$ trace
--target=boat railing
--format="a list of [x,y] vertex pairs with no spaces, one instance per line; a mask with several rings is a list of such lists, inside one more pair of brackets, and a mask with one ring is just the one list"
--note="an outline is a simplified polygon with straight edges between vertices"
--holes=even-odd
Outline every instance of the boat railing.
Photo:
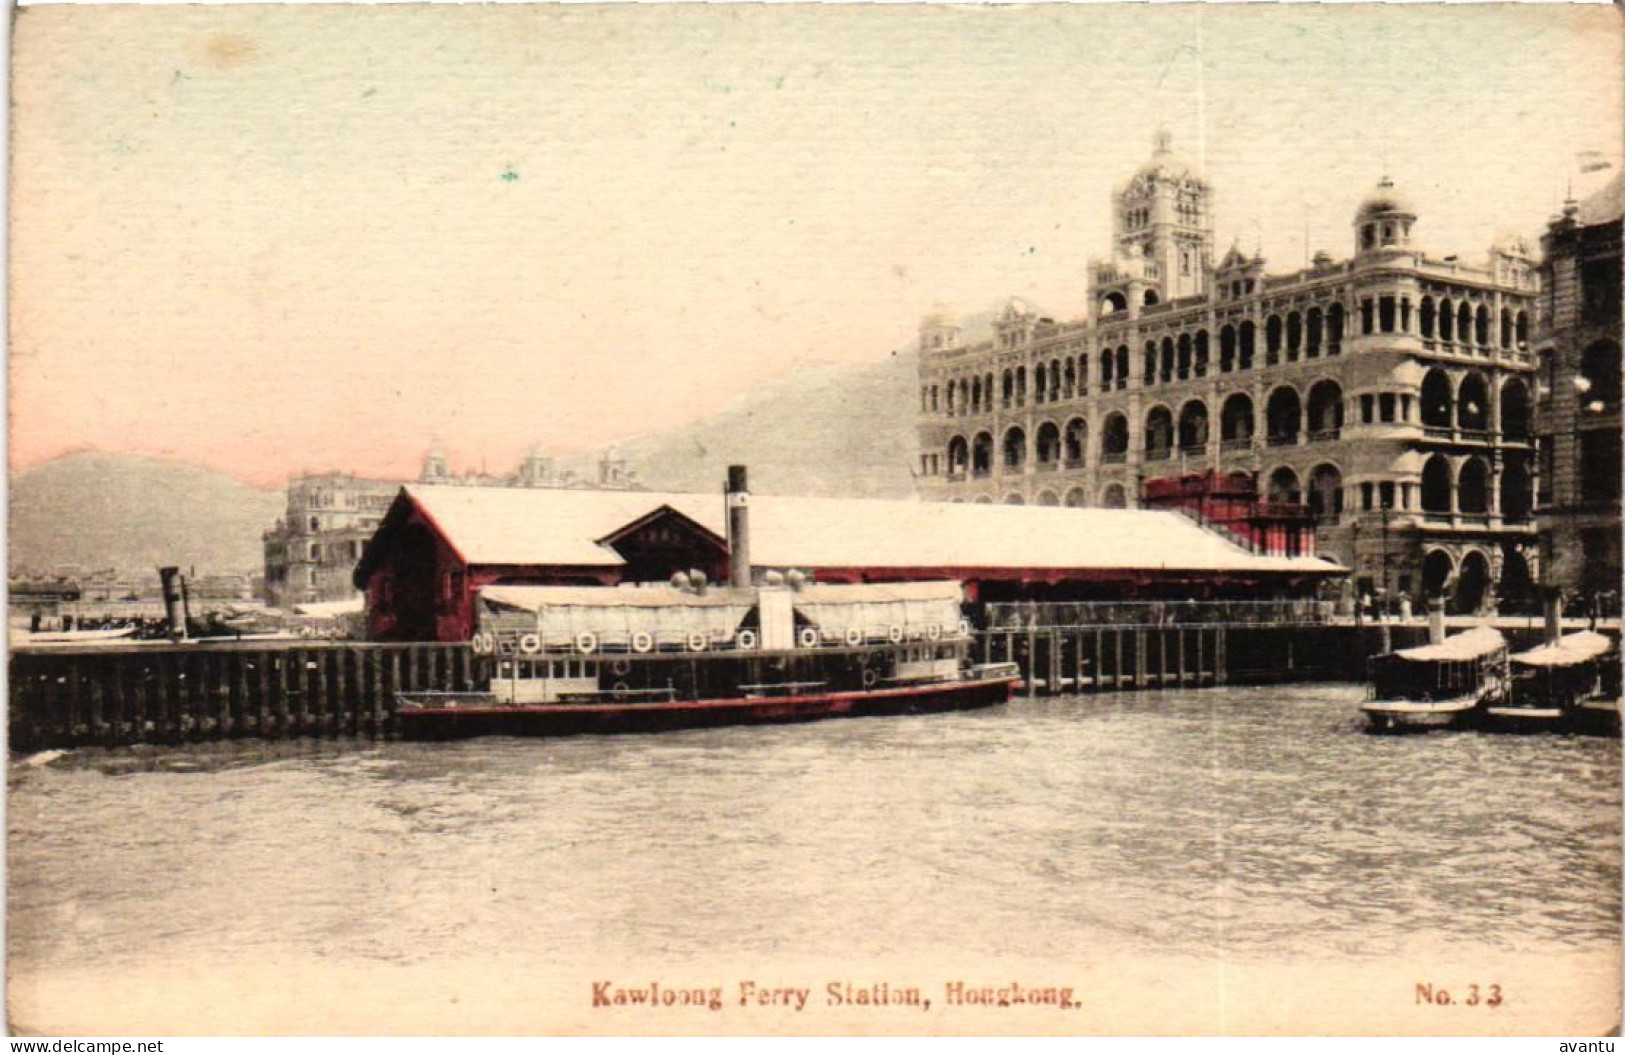
[[826,687],[827,681],[788,681],[782,682],[741,684],[737,687],[749,697],[790,696],[797,695],[809,690],[815,691]]
[[1105,626],[1317,626],[1332,623],[1336,605],[1331,601],[1315,598],[1231,601],[1068,602],[1000,602],[987,604],[987,630],[1008,631]]

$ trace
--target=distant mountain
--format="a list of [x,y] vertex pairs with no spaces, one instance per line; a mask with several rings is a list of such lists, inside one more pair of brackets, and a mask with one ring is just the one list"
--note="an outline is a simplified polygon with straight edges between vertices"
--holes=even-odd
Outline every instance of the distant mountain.
[[757,388],[716,413],[691,424],[619,443],[614,448],[647,487],[657,490],[704,490],[720,488],[729,464],[748,465],[751,490],[762,493],[907,499],[915,494],[911,468],[916,462],[917,355],[907,350],[874,364],[806,366]]
[[[908,350],[872,364],[806,366],[755,389],[713,415],[682,427],[629,440],[615,447],[648,488],[660,490],[707,490],[720,488],[729,463],[749,466],[751,488],[760,493],[903,498],[914,496],[912,466],[916,461],[917,356]],[[260,570],[264,564],[260,536],[284,512],[284,493],[257,489],[207,469],[117,453],[83,452],[67,455],[14,475],[10,482],[10,569],[44,574],[63,564],[79,564],[87,571],[114,567],[127,574],[144,575],[167,563],[214,573]],[[580,461],[588,478],[597,454]]]
[[193,466],[115,453],[82,452],[66,455],[10,477],[9,550],[10,569],[46,573],[61,564],[82,564],[87,571],[112,567],[128,574],[153,573],[159,565],[197,566],[199,573],[247,572],[262,569],[261,533],[275,522],[285,507],[284,493],[253,488],[220,473]]

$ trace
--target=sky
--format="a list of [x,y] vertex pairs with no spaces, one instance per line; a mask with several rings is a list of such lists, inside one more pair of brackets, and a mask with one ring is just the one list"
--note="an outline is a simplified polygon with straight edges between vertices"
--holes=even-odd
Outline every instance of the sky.
[[603,7],[37,7],[21,9],[14,27],[8,458],[13,471],[86,447],[187,461],[273,488],[303,469],[409,477],[432,441],[458,466],[506,470],[537,445],[565,455],[698,418],[802,364],[875,362],[912,341],[920,317],[940,306],[968,315],[1018,295],[1060,318],[1083,314],[1088,260],[1109,253],[1111,191],[1148,158],[1159,127],[1216,188],[1217,242],[1261,249],[1272,271],[1296,269],[1313,250],[1348,256],[1355,205],[1385,171],[1414,199],[1420,215],[1414,238],[1432,253],[1478,256],[1503,232],[1537,240],[1571,183],[1582,194],[1600,176],[1576,173],[1575,154],[1594,150],[1621,164],[1621,16],[1611,7],[1551,5],[1380,7],[1271,5],[960,7],[630,5]]

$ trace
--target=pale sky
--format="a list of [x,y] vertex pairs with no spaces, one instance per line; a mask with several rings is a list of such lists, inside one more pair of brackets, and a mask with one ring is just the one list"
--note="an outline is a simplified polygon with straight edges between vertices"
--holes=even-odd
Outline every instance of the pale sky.
[[564,454],[690,420],[805,362],[870,362],[906,345],[934,304],[970,314],[1017,294],[1064,318],[1083,312],[1087,260],[1109,252],[1110,191],[1148,157],[1159,125],[1216,186],[1219,247],[1261,245],[1273,272],[1302,266],[1306,246],[1348,256],[1354,206],[1385,169],[1418,204],[1417,240],[1432,252],[1479,256],[1503,230],[1536,240],[1562,199],[1579,151],[1598,151],[1620,165],[1622,51],[1618,11],[1564,6],[856,7],[35,7],[15,21],[10,459],[14,470],[83,447],[190,460],[269,487],[304,468],[409,476],[432,438],[460,465],[506,470],[537,443]]

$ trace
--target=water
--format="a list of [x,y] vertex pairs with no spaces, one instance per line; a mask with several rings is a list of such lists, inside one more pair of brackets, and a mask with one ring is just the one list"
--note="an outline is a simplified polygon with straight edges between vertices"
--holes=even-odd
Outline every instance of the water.
[[10,765],[9,942],[13,980],[108,978],[222,963],[309,963],[429,971],[450,960],[554,963],[920,963],[943,960],[1075,962],[1083,949],[1092,962],[1377,962],[1423,947],[1431,960],[1585,956],[1616,964],[1621,920],[1620,741],[1609,738],[1448,733],[1394,738],[1364,734],[1354,685],[1059,697],[964,714],[609,738],[408,743],[231,744],[200,748],[74,752],[43,765]]

